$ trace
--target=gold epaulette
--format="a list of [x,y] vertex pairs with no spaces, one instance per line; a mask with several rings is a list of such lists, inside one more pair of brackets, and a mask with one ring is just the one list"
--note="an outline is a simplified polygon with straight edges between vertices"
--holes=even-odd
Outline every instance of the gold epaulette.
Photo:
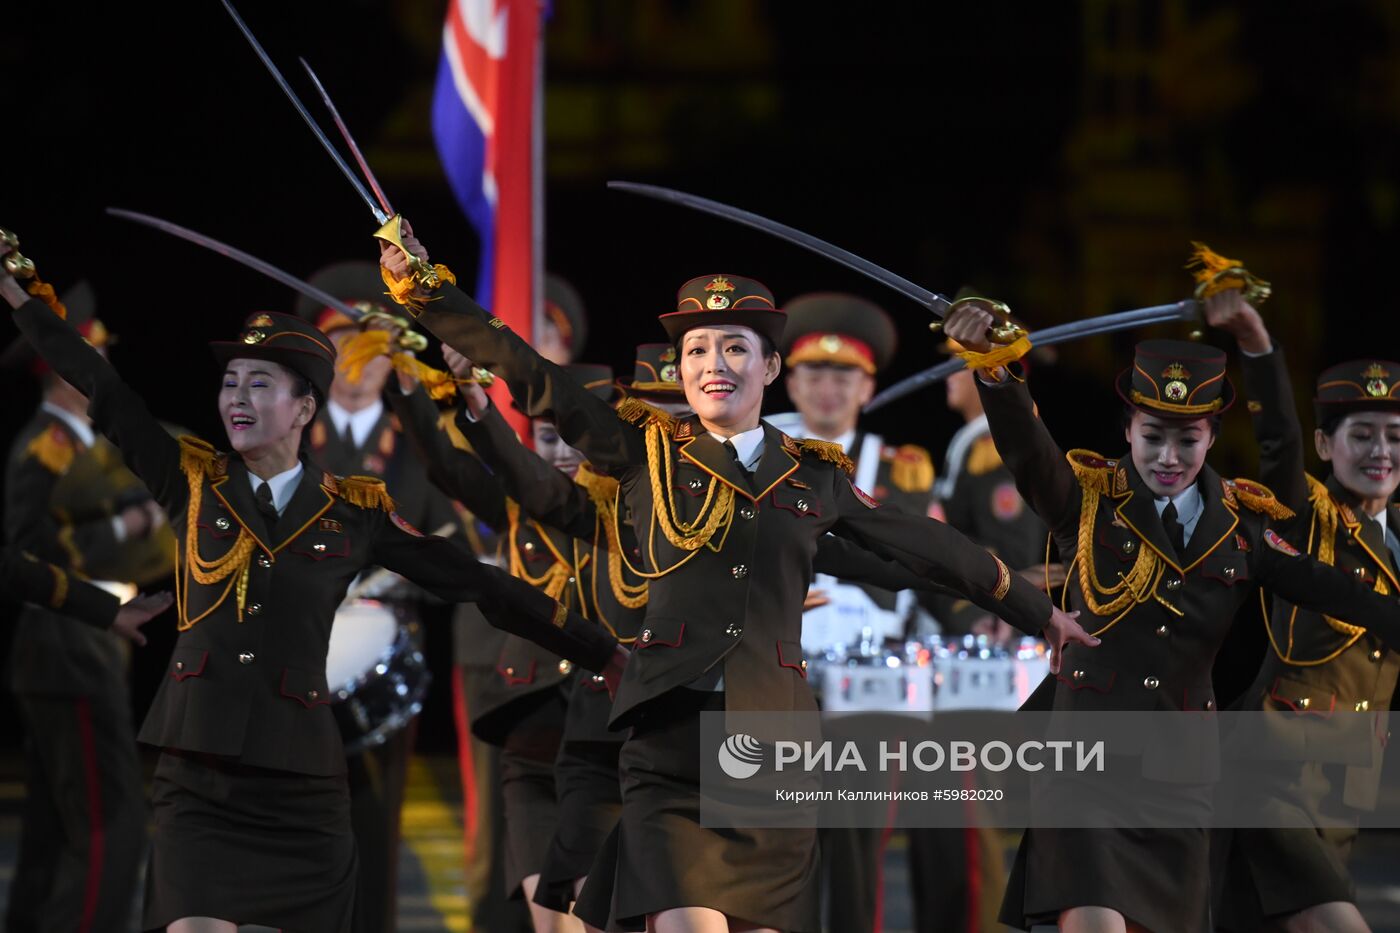
[[636,398],[627,398],[620,403],[616,410],[617,416],[623,420],[635,425],[642,425],[650,423],[656,423],[668,429],[674,424],[675,418],[669,414]]
[[931,491],[935,478],[935,470],[931,456],[927,450],[916,445],[903,445],[897,448],[885,448],[885,459],[890,460],[890,479],[896,488],[905,493],[919,493]]
[[974,442],[967,456],[966,469],[969,475],[976,476],[986,475],[1002,467],[1003,461],[992,438],[984,435]]
[[383,479],[368,476],[356,475],[337,479],[335,492],[343,500],[360,508],[371,509],[377,508],[387,512],[393,512],[395,507]]
[[1081,449],[1075,449],[1066,452],[1066,458],[1072,468],[1081,487],[1103,494],[1109,494],[1111,490],[1112,475],[1116,467],[1116,461],[1109,460],[1092,451]]
[[1237,478],[1226,481],[1228,489],[1233,491],[1235,497],[1240,504],[1253,511],[1265,514],[1277,520],[1291,519],[1296,515],[1290,508],[1278,501],[1274,493],[1263,485],[1248,479]]
[[855,464],[844,452],[840,445],[832,442],[810,439],[804,439],[799,442],[799,448],[802,453],[811,453],[819,458],[835,464],[845,473],[849,476],[853,476],[855,471]]
[[32,439],[27,448],[27,453],[52,473],[62,475],[67,472],[75,455],[72,439],[55,423],[47,429]]
[[188,475],[198,475],[208,477],[220,476],[224,471],[225,460],[210,443],[192,435],[179,435],[178,440],[181,458],[181,469]]

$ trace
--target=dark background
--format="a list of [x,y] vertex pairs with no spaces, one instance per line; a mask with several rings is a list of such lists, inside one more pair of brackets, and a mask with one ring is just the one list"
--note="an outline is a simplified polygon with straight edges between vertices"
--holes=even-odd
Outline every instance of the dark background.
[[[1036,326],[1186,297],[1188,240],[1201,238],[1275,283],[1266,314],[1292,362],[1301,399],[1325,363],[1368,353],[1397,356],[1391,289],[1400,205],[1396,155],[1400,108],[1400,5],[1376,2],[1133,2],[861,4],[557,0],[547,27],[547,265],[576,284],[589,304],[592,336],[584,356],[629,372],[634,343],[661,336],[653,322],[685,278],[720,271],[757,276],[782,298],[813,289],[853,289],[881,302],[900,324],[903,342],[886,384],[938,359],[919,307],[817,257],[735,226],[603,190],[610,177],[656,182],[743,206],[820,235],[941,292],[974,282]],[[291,310],[288,291],[209,252],[102,215],[108,204],[153,213],[229,241],[302,276],[335,259],[377,256],[373,220],[277,90],[215,0],[168,6],[9,0],[0,45],[8,117],[0,130],[0,224],[17,231],[44,278],[61,288],[85,276],[98,288],[100,314],[121,339],[112,359],[160,415],[219,442],[214,369],[204,343],[233,333],[249,310]],[[305,98],[315,97],[295,64],[300,53],[317,68],[391,196],[434,254],[470,283],[477,242],[445,186],[427,121],[445,4],[439,0],[244,0],[241,12]],[[1044,416],[1063,444],[1117,454],[1123,446],[1109,380],[1126,362],[1137,334],[1067,346],[1034,380]],[[871,420],[890,440],[927,445],[938,460],[957,422],[936,390],[893,405]],[[1226,476],[1256,470],[1245,413],[1231,412],[1213,463]],[[3,437],[28,418],[38,393],[22,373],[3,373]],[[1224,679],[1250,678],[1257,622],[1227,652]],[[164,659],[169,632],[137,662],[138,708]],[[425,741],[449,740],[445,710],[425,730]],[[448,657],[444,626],[431,647]]]

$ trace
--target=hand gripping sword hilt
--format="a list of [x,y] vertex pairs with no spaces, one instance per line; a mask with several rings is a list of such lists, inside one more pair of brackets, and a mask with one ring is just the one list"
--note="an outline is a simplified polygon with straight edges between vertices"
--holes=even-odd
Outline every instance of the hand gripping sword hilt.
[[414,281],[421,287],[430,291],[440,287],[440,278],[431,264],[411,253],[403,243],[402,226],[402,214],[396,214],[391,217],[375,232],[374,236],[396,247],[406,258]]
[[[945,316],[961,306],[972,304],[983,306],[993,314],[994,323],[987,331],[987,336],[993,344],[1007,346],[1027,335],[1027,331],[1011,319],[1009,306],[1003,302],[983,297],[969,296],[957,300],[948,305]],[[929,325],[931,331],[936,332],[943,326],[943,321],[936,321]]]

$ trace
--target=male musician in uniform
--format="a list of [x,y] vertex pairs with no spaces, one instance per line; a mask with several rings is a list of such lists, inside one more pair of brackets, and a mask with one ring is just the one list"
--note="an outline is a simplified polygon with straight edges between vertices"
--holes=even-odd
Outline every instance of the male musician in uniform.
[[[782,349],[787,367],[786,389],[798,411],[765,419],[794,438],[810,438],[836,443],[856,463],[856,487],[868,490],[876,501],[918,514],[930,513],[934,472],[930,455],[923,447],[886,445],[880,436],[859,429],[859,412],[874,394],[877,375],[892,359],[897,345],[896,329],[887,314],[871,301],[852,295],[837,293],[811,293],[789,300]],[[828,828],[821,835],[827,921],[832,930],[879,930],[884,907],[880,893],[885,834],[879,828]],[[884,631],[875,631],[875,639],[902,638],[915,604],[911,594],[897,594],[863,585],[818,580],[812,601],[852,599],[870,602],[890,620]],[[842,634],[846,643],[861,637],[859,630]]]
[[[325,469],[342,476],[366,475],[384,479],[398,514],[415,527],[432,533],[457,521],[451,502],[429,483],[425,468],[403,437],[397,420],[384,403],[384,391],[392,373],[388,358],[380,355],[366,364],[355,381],[338,370],[326,399],[308,432],[312,456]],[[396,893],[401,811],[417,723],[416,715],[405,727],[390,735],[385,743],[348,756],[353,822],[360,862],[358,880],[355,929],[364,933],[393,929],[396,923]],[[388,311],[382,281],[373,263],[351,261],[329,265],[315,274],[309,282],[343,302],[367,311]],[[298,296],[296,312],[317,326],[339,348],[361,328],[337,309],[321,307],[311,298]],[[421,600],[415,595],[406,597],[414,616]]]
[[[36,603],[24,606],[16,623],[7,674],[26,732],[26,793],[18,859],[11,885],[5,928],[14,931],[48,929],[126,931],[146,842],[147,810],[128,697],[126,650],[118,635]],[[5,527],[7,543],[52,564],[68,576],[125,579],[139,569],[125,551],[139,546],[147,556],[144,584],[167,573],[173,543],[162,513],[143,486],[121,465],[120,453],[91,427],[87,398],[39,362],[33,363],[42,381],[42,404],[11,446],[6,477]],[[80,286],[64,296],[70,321],[93,347],[104,353],[113,339],[96,316],[92,290]],[[13,361],[31,355],[25,343],[5,355]]]

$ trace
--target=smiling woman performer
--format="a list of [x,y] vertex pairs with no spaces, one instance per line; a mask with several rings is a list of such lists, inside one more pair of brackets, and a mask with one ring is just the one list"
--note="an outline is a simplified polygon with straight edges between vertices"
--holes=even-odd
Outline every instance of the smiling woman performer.
[[217,402],[232,452],[224,455],[196,437],[171,438],[151,415],[144,402],[72,328],[7,274],[0,274],[0,289],[21,331],[55,371],[89,397],[93,421],[113,441],[168,515],[182,545],[176,566],[180,634],[171,664],[138,739],[162,749],[154,780],[155,832],[143,925],[185,933],[232,933],[235,923],[256,923],[296,931],[348,930],[356,869],[343,748],[331,711],[324,667],[333,616],[354,576],[367,565],[382,564],[446,600],[478,601],[493,623],[528,636],[596,671],[608,668],[616,640],[524,583],[481,563],[454,541],[420,535],[395,514],[381,481],[324,474],[300,457],[302,434],[333,377],[334,350],[321,333],[297,317],[275,314],[251,314],[238,340],[212,344],[223,375]]
[[[1047,597],[952,529],[928,519],[881,508],[850,483],[846,459],[831,444],[795,441],[758,419],[764,392],[780,371],[776,346],[786,319],[766,288],[752,279],[718,274],[691,279],[679,291],[676,311],[660,318],[680,357],[681,383],[696,415],[679,419],[632,400],[615,413],[450,284],[429,292],[410,281],[403,253],[388,249],[380,257],[392,290],[446,344],[502,377],[527,413],[553,410],[561,436],[585,454],[594,468],[616,477],[641,548],[639,569],[650,579],[646,619],[614,702],[612,728],[632,727],[620,757],[623,786],[622,818],[590,874],[575,911],[597,927],[689,931],[751,929],[818,930],[816,831],[703,828],[699,821],[700,711],[816,710],[800,653],[802,611],[819,539],[832,531],[937,582],[945,583],[1029,633],[1045,632],[1057,657],[1068,638],[1091,643],[1070,616],[1053,608]],[[425,261],[421,245],[409,235],[405,245]]]
[[[1275,599],[1266,611],[1270,648],[1255,681],[1239,702],[1239,708],[1272,710],[1284,716],[1334,710],[1370,716],[1369,749],[1336,748],[1335,760],[1300,762],[1292,769],[1272,764],[1264,786],[1287,817],[1280,824],[1305,828],[1235,830],[1229,847],[1225,882],[1219,886],[1217,927],[1234,931],[1255,930],[1268,923],[1286,930],[1368,931],[1355,902],[1355,888],[1346,865],[1364,812],[1374,810],[1380,785],[1389,713],[1400,667],[1400,654],[1375,635],[1335,618]],[[1317,558],[1340,568],[1382,592],[1400,592],[1400,509],[1390,503],[1400,483],[1400,363],[1368,357],[1324,369],[1316,380],[1314,445],[1331,472],[1321,481],[1306,473],[1304,437],[1283,352],[1275,346],[1260,316],[1236,288],[1206,300],[1206,321],[1234,335],[1242,352],[1246,388],[1261,455],[1261,476],[1298,515],[1299,538]]]
[[[1392,636],[1400,630],[1400,605],[1346,574],[1301,555],[1266,524],[1292,515],[1266,488],[1247,480],[1223,480],[1204,463],[1217,432],[1219,416],[1235,399],[1221,350],[1181,341],[1157,340],[1139,343],[1132,366],[1117,378],[1130,454],[1117,462],[1080,449],[1064,455],[1037,416],[1022,377],[1004,366],[981,371],[978,386],[993,436],[1023,495],[1051,529],[1061,554],[1075,555],[1066,594],[1104,641],[1092,654],[1072,647],[1056,680],[1048,679],[1027,705],[1052,704],[1055,710],[1215,710],[1210,668],[1235,612],[1261,583],[1302,605],[1328,610]],[[1027,829],[1002,908],[1002,921],[1020,928],[1055,922],[1065,931],[1188,933],[1209,929],[1209,836],[1203,821],[1198,829]],[[1113,797],[1111,787],[1094,782],[1092,802],[1106,819],[1125,819],[1154,806],[1192,807],[1205,819],[1212,795],[1206,778],[1190,782],[1144,780],[1150,799]],[[970,351],[969,366],[991,349],[985,335],[992,318],[986,308],[973,303],[949,314],[945,331]],[[1067,778],[1054,786],[1049,808],[1075,794],[1085,803],[1086,786]]]

